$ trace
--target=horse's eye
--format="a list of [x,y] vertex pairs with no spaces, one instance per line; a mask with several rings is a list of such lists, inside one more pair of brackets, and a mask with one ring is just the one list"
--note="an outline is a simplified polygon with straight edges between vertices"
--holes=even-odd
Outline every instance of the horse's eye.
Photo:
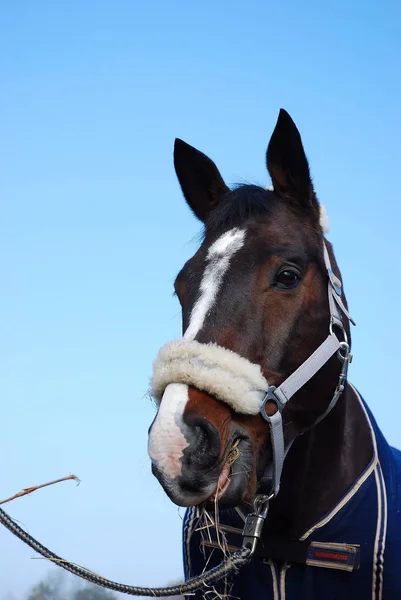
[[279,287],[289,289],[296,287],[300,280],[300,275],[295,271],[287,268],[279,272],[276,278],[275,282]]

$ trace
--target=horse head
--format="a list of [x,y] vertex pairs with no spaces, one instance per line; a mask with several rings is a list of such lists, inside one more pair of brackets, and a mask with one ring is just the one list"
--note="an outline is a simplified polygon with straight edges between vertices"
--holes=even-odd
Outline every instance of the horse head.
[[[273,186],[271,190],[253,185],[242,185],[230,190],[212,160],[180,139],[175,141],[174,162],[177,176],[188,205],[204,225],[203,241],[194,256],[183,266],[175,281],[175,292],[181,304],[183,339],[164,348],[155,363],[152,385],[154,394],[159,400],[158,411],[150,429],[149,448],[153,471],[168,495],[178,505],[187,506],[218,501],[221,507],[234,507],[252,500],[263,485],[264,476],[272,460],[271,428],[260,412],[264,381],[276,388],[301,366],[325,340],[329,331],[330,315],[327,288],[328,275],[324,252],[328,255],[335,280],[341,283],[341,276],[330,245],[324,238],[323,212],[315,193],[300,135],[290,116],[282,109],[267,149],[266,162]],[[295,438],[312,427],[328,408],[338,381],[341,364],[333,354],[319,371],[297,391],[282,411],[284,447],[288,449]],[[267,400],[264,413],[270,418],[277,410],[277,403]],[[343,336],[350,340],[349,323],[345,319]]]

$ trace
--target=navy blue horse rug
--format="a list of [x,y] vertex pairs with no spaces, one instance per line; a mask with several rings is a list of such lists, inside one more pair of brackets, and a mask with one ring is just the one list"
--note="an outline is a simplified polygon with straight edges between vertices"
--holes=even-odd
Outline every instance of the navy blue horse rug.
[[[233,577],[216,585],[212,590],[206,588],[186,598],[194,600],[222,598],[226,599],[259,600],[401,600],[401,594],[401,456],[401,452],[391,447],[386,441],[365,402],[359,397],[371,430],[374,452],[371,462],[342,499],[327,515],[305,532],[301,539],[289,544],[274,544],[274,559],[265,556],[269,553],[268,547],[262,549],[261,556],[255,557]],[[205,519],[205,514],[195,507],[187,510],[184,522],[184,562],[186,578],[200,574],[221,562],[225,552],[233,551],[241,545],[241,537],[245,516],[240,510],[218,511],[219,527],[215,527]]]

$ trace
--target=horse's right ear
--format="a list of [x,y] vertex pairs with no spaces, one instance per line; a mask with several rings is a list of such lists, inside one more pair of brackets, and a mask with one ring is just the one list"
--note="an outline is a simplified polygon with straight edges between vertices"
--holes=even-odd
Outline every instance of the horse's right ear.
[[223,195],[227,193],[229,189],[224,182],[214,162],[205,155],[180,139],[176,139],[174,146],[174,164],[176,173],[184,196],[189,206],[198,219],[205,222],[210,212],[216,207]]

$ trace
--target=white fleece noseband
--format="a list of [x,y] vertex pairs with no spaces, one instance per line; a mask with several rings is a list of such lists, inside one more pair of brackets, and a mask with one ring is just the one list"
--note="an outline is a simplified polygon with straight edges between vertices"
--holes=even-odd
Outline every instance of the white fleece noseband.
[[167,386],[171,383],[181,383],[193,386],[206,392],[229,405],[235,412],[244,414],[255,415],[259,413],[262,402],[268,388],[268,384],[262,373],[259,365],[252,363],[245,358],[229,350],[212,343],[205,344],[192,340],[181,339],[164,345],[160,350],[153,367],[153,375],[151,379],[151,391],[153,396],[160,401]]

